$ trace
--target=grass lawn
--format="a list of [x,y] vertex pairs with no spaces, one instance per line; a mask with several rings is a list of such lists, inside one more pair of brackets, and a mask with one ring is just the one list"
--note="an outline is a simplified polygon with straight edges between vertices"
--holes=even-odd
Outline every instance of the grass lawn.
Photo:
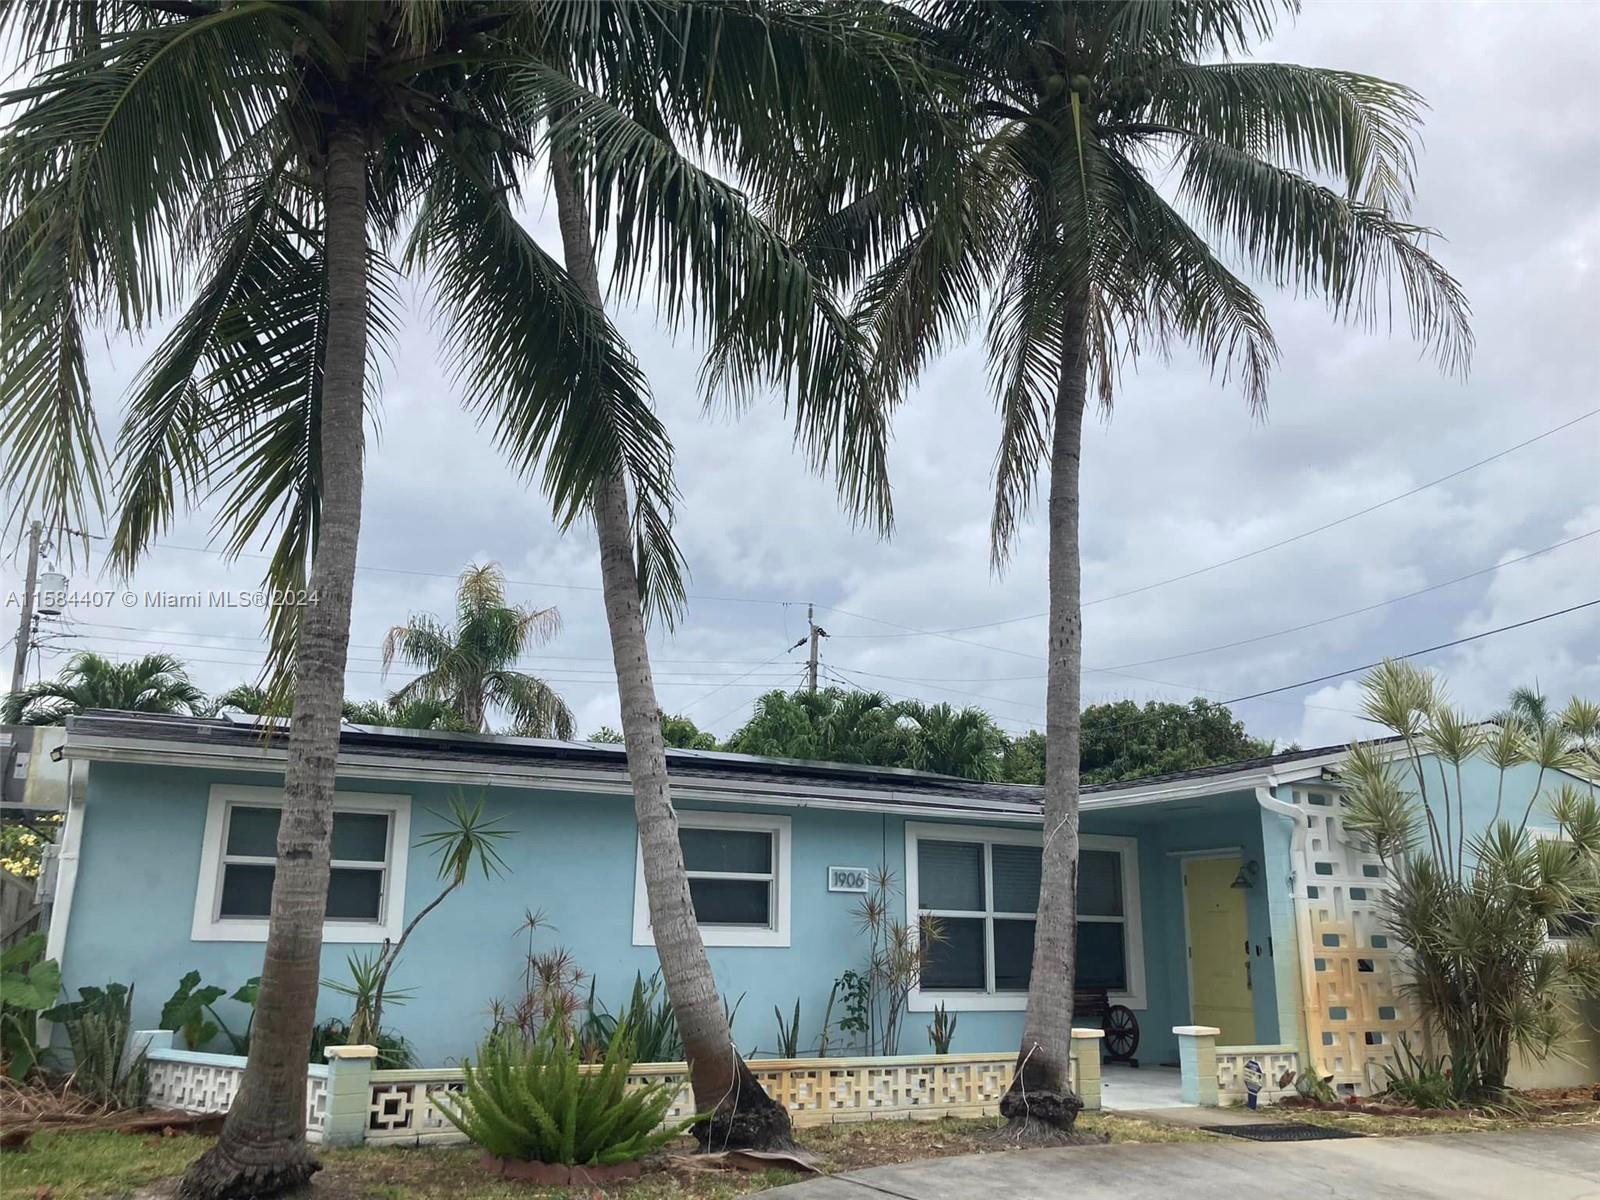
[[[194,1137],[157,1138],[98,1132],[38,1134],[26,1150],[0,1152],[0,1200],[99,1200],[175,1177],[208,1142]],[[566,1189],[544,1189],[493,1180],[477,1166],[478,1151],[468,1147],[332,1149],[322,1152],[323,1167],[312,1193],[328,1200],[538,1200],[575,1195]],[[822,1158],[830,1172],[941,1156],[1005,1151],[990,1139],[1003,1122],[998,1119],[931,1121],[875,1121],[805,1128],[797,1134],[804,1147]],[[673,1157],[641,1179],[605,1190],[630,1200],[723,1200],[795,1181],[799,1176],[779,1169],[758,1174],[700,1168],[686,1155]],[[1109,1114],[1084,1114],[1078,1128],[1120,1142],[1189,1142],[1215,1140],[1213,1135]]]

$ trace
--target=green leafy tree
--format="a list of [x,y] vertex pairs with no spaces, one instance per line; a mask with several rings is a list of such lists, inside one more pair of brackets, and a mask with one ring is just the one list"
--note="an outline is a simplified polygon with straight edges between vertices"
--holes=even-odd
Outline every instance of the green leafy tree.
[[[692,719],[684,715],[664,715],[661,719],[663,742],[668,747],[685,749],[716,750],[719,746],[713,734],[699,728]],[[607,725],[599,728],[587,736],[584,740],[592,743],[603,744],[621,744],[625,739],[621,731]]]
[[398,706],[413,700],[443,701],[467,729],[486,732],[491,711],[504,711],[512,721],[509,732],[525,736],[571,739],[573,731],[572,713],[556,691],[537,676],[515,669],[515,662],[532,648],[547,643],[560,629],[560,616],[554,608],[531,609],[507,603],[504,575],[496,563],[469,566],[460,577],[456,596],[457,616],[453,625],[420,615],[390,629],[381,646],[385,673],[398,658],[424,671],[393,694],[391,703]]
[[1142,707],[1130,700],[1088,706],[1082,713],[1081,780],[1089,784],[1116,782],[1264,756],[1274,753],[1273,742],[1250,737],[1228,707],[1198,697],[1185,704],[1151,701]]
[[1045,776],[1046,740],[1043,731],[1031,730],[1011,739],[1003,751],[1000,778],[1007,782],[1038,785],[1043,784]]
[[[729,163],[758,196],[794,185],[797,163],[815,165],[808,184],[834,198],[868,194],[919,153],[919,135],[929,117],[922,70],[883,8],[848,1],[836,4],[609,5],[590,10],[600,37],[574,41],[577,67],[542,79],[534,113],[548,124],[549,165],[567,270],[596,314],[605,308],[595,239],[612,239],[612,286],[623,298],[650,291],[669,326],[690,325],[710,348],[707,389],[742,401],[757,389],[783,390],[796,423],[796,439],[814,467],[834,470],[845,505],[886,529],[889,517],[884,413],[876,397],[856,385],[864,373],[861,338],[802,253],[754,215],[743,195],[703,169],[702,162]],[[653,939],[686,1051],[697,1107],[711,1115],[694,1128],[703,1145],[778,1147],[791,1141],[788,1114],[765,1094],[736,1050],[688,897],[646,635],[646,611],[671,617],[683,595],[681,566],[665,535],[671,489],[665,461],[629,479],[618,459],[610,476],[558,511],[565,519],[580,508],[594,519]],[[514,308],[457,326],[457,334],[475,343],[524,346]],[[506,371],[477,382],[514,395],[537,360],[536,347],[499,357]],[[561,432],[547,461],[558,471],[591,440],[587,429]],[[620,57],[608,26],[644,27],[660,21],[663,36],[636,37]]]
[[683,715],[664,715],[661,721],[663,738],[666,745],[672,748],[702,750],[715,750],[719,747],[714,735],[699,728],[692,719]]
[[167,714],[197,714],[207,710],[206,695],[190,680],[185,665],[175,656],[163,653],[149,654],[122,664],[91,651],[75,653],[54,679],[38,681],[6,696],[0,704],[0,724],[61,725],[70,716],[97,709]]
[[1045,799],[1046,843],[1032,974],[1017,1072],[1003,1106],[1013,1137],[1050,1140],[1070,1128],[1080,1106],[1068,1083],[1072,1011],[1082,662],[1079,478],[1083,422],[1092,395],[1109,407],[1121,363],[1187,343],[1223,378],[1237,379],[1253,409],[1263,407],[1277,346],[1261,301],[1230,260],[1281,286],[1324,297],[1338,316],[1367,328],[1387,318],[1394,287],[1413,331],[1450,368],[1465,367],[1471,345],[1463,290],[1424,248],[1429,231],[1409,219],[1420,98],[1404,86],[1347,71],[1233,59],[1273,30],[1281,6],[1262,0],[983,3],[935,0],[918,11],[927,52],[956,79],[967,137],[946,161],[909,164],[898,187],[843,206],[819,196],[803,170],[774,204],[815,251],[815,262],[856,295],[855,316],[876,345],[872,388],[892,399],[969,330],[984,329],[1002,430],[991,527],[994,564],[1002,567],[1045,473],[1050,537]]

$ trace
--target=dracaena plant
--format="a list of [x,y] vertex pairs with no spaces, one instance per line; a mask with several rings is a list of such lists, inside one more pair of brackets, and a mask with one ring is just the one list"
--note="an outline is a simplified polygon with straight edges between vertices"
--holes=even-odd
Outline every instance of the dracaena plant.
[[[1600,907],[1600,810],[1593,785],[1578,782],[1585,760],[1580,743],[1562,747],[1522,722],[1472,722],[1450,704],[1433,677],[1404,661],[1389,661],[1362,679],[1364,713],[1392,731],[1402,748],[1397,756],[1375,742],[1353,746],[1340,769],[1350,783],[1345,828],[1384,860],[1391,882],[1382,899],[1381,918],[1399,946],[1403,992],[1415,1003],[1427,1028],[1444,1042],[1451,1095],[1459,1103],[1496,1103],[1503,1099],[1512,1050],[1542,1062],[1573,1027],[1573,1004],[1600,991],[1600,938],[1592,916]],[[1495,810],[1486,824],[1474,816],[1462,779],[1475,760],[1497,770]],[[1535,768],[1527,798],[1506,794],[1508,778],[1517,767]],[[1568,710],[1585,712],[1588,703],[1577,701]]]

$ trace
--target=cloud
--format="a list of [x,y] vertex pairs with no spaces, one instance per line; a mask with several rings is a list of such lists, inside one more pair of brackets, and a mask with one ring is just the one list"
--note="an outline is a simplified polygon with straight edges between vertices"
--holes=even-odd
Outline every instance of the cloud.
[[[1339,327],[1316,301],[1271,294],[1270,311],[1284,349],[1265,422],[1181,351],[1169,365],[1150,358],[1123,379],[1114,413],[1087,430],[1082,488],[1085,598],[1105,597],[1234,557],[1414,488],[1594,409],[1600,368],[1600,120],[1591,103],[1600,60],[1600,10],[1588,5],[1345,5],[1313,7],[1259,55],[1366,70],[1413,84],[1431,102],[1416,216],[1448,237],[1435,248],[1469,289],[1479,349],[1469,380],[1443,379],[1404,334]],[[989,624],[1046,610],[1042,514],[1021,532],[1009,570],[993,574],[986,545],[997,425],[980,348],[966,345],[935,363],[896,421],[892,463],[897,529],[887,542],[853,526],[828,482],[806,471],[779,405],[759,402],[738,420],[704,411],[695,345],[663,334],[646,308],[616,314],[637,351],[674,440],[682,499],[678,532],[694,573],[684,625],[651,636],[663,705],[729,732],[762,689],[798,681],[807,602],[816,603],[829,676],[901,694],[987,705],[1013,730],[1043,721],[1045,626],[1040,618]],[[1224,568],[1086,608],[1086,664],[1089,699],[1239,696],[1497,627],[1600,595],[1600,538],[1367,613],[1213,654],[1185,654],[1386,601],[1599,527],[1600,417],[1370,514]],[[385,629],[416,610],[448,615],[454,575],[470,561],[501,561],[519,602],[560,606],[563,634],[528,660],[568,697],[584,730],[618,721],[591,529],[557,530],[540,495],[505,468],[486,433],[464,412],[420,293],[386,377],[381,436],[371,449],[360,559],[369,568],[359,575],[349,691],[373,697],[405,675],[381,676],[376,650]],[[1600,619],[1590,610],[1423,658],[1474,712],[1496,707],[1512,685],[1536,681],[1551,694],[1600,693]],[[51,637],[47,671],[72,647],[131,654],[166,646],[191,658],[203,685],[217,689],[249,676],[259,659],[257,613],[87,612]],[[1345,678],[1239,706],[1253,733],[1311,746],[1362,733],[1354,681]],[[205,544],[203,518],[173,529],[135,578],[140,589],[248,585],[261,567],[170,548]],[[95,353],[94,386],[110,410],[138,367],[141,348],[116,342]],[[535,193],[529,216],[545,245],[558,251],[552,215]],[[940,638],[906,633],[985,624]],[[17,586],[10,561],[0,591]]]

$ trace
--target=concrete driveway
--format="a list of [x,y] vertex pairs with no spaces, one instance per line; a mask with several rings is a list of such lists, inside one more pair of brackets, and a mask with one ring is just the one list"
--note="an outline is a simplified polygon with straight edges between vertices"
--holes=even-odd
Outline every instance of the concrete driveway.
[[1403,1197],[1419,1200],[1600,1200],[1600,1129],[1561,1128],[1518,1132],[1336,1140],[1280,1144],[1260,1144],[1230,1139],[1213,1144],[1124,1144],[957,1157],[870,1169],[811,1180],[762,1193],[773,1200],[972,1200],[976,1197],[1002,1197],[1006,1200],[1166,1200],[1178,1194],[1186,1200],[1238,1200],[1242,1197],[1297,1196],[1357,1200]]

